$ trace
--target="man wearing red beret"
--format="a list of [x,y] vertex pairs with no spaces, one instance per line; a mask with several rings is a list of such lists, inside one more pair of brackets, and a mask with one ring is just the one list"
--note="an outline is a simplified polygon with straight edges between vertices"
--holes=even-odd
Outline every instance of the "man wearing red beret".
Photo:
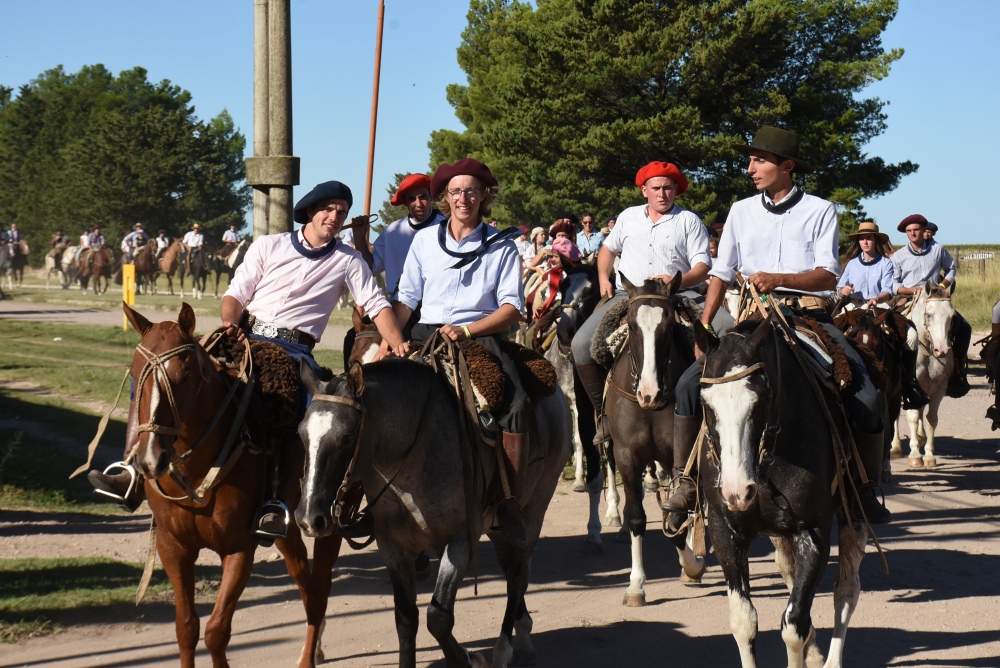
[[592,360],[591,341],[605,314],[614,304],[626,298],[625,289],[614,290],[611,280],[615,259],[619,259],[618,271],[633,284],[640,285],[647,279],[657,279],[668,283],[679,270],[682,274],[682,288],[690,288],[705,280],[711,261],[709,253],[707,229],[697,215],[674,204],[675,197],[686,192],[688,180],[675,164],[657,161],[649,163],[638,171],[635,181],[647,203],[628,208],[618,216],[616,224],[598,252],[597,265],[601,294],[610,299],[586,320],[574,336],[572,346],[574,361],[579,377],[599,415],[594,443],[599,444],[610,438],[606,418],[601,410],[607,371]]
[[[815,317],[845,352],[855,378],[867,378],[866,367],[857,352],[834,325],[825,309],[840,274],[838,247],[839,224],[834,203],[805,193],[794,181],[794,172],[813,172],[813,167],[800,156],[799,139],[793,132],[764,125],[749,145],[735,144],[731,147],[748,157],[747,172],[759,194],[733,204],[720,238],[717,261],[712,266],[702,322],[707,328],[720,308],[726,291],[739,272],[759,290],[779,302],[791,304]],[[866,381],[844,398],[853,434],[870,484],[862,486],[858,469],[851,466],[865,515],[870,523],[886,523],[892,515],[879,501],[875,490],[881,475],[883,456],[887,451],[885,397]],[[683,374],[676,387],[675,420],[701,420],[700,383],[701,368],[697,362]],[[694,504],[694,482],[686,480],[663,506],[669,512],[683,512]],[[680,451],[690,453],[695,441],[695,431]],[[675,459],[679,450],[675,440]]]
[[[930,282],[950,291],[954,283],[958,268],[948,250],[925,234],[930,224],[925,217],[919,214],[914,214],[902,219],[896,230],[906,233],[909,243],[892,255],[895,293],[913,298],[920,293],[926,283]],[[954,363],[946,392],[949,397],[958,398],[966,395],[970,388],[967,379],[967,356],[972,334],[971,325],[956,310],[950,333],[954,355]]]

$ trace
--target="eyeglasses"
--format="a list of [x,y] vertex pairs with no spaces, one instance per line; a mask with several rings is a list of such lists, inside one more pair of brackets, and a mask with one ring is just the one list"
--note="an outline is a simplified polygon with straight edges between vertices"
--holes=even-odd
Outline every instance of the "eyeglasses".
[[448,196],[452,199],[457,201],[463,194],[467,199],[472,200],[477,199],[480,195],[481,191],[476,188],[469,188],[467,189],[451,189],[447,191]]

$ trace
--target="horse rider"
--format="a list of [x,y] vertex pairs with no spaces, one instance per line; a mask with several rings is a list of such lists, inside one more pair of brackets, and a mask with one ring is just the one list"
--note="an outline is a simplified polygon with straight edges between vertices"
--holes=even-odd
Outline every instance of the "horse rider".
[[169,246],[170,240],[165,229],[158,229],[157,237],[153,238],[156,244],[155,259],[158,260]]
[[237,231],[237,226],[235,223],[231,223],[228,229],[224,232],[222,237],[223,247],[219,250],[218,257],[223,258],[227,258],[236,248],[239,242],[239,239]]
[[[958,268],[951,255],[944,246],[925,236],[928,221],[921,214],[913,214],[903,219],[896,228],[907,235],[908,243],[892,256],[894,271],[894,288],[896,293],[913,298],[918,296],[926,282],[938,284],[942,288],[953,286]],[[966,375],[967,357],[972,334],[972,327],[961,314],[956,311],[952,321],[950,336],[954,353],[954,363],[946,391],[947,396],[954,398],[965,396],[970,388]]]
[[596,230],[593,213],[587,212],[582,215],[581,222],[582,229],[576,236],[576,245],[585,258],[591,258],[597,254],[604,242],[604,236],[600,231]]
[[[598,414],[597,427],[594,444],[598,445],[610,439],[607,419],[602,410],[607,371],[592,359],[591,342],[607,311],[628,296],[623,287],[613,287],[611,278],[615,261],[619,260],[618,271],[633,284],[640,285],[650,278],[669,283],[679,270],[682,274],[682,290],[692,288],[705,281],[710,265],[707,229],[697,215],[675,204],[675,197],[684,193],[688,187],[688,179],[674,163],[653,161],[638,170],[635,181],[647,203],[627,208],[616,217],[616,223],[598,253],[597,270],[602,297],[608,298],[581,326],[573,337],[572,350],[577,373]],[[675,417],[674,432],[681,428],[696,432],[700,425],[689,421],[678,422]],[[728,327],[731,323],[722,313],[720,325]]]
[[196,255],[200,254],[204,241],[204,236],[202,232],[200,223],[195,222],[192,226],[192,229],[186,233],[182,239],[182,246],[186,252],[185,261],[185,272],[190,273],[191,264]]
[[431,180],[430,191],[445,219],[414,234],[393,307],[399,324],[405,325],[420,303],[420,319],[411,331],[415,340],[427,340],[437,331],[455,343],[473,338],[500,361],[505,373],[505,396],[509,398],[507,408],[496,419],[502,431],[502,446],[500,450],[510,483],[510,496],[500,502],[496,510],[496,519],[515,544],[524,545],[529,541],[520,506],[528,464],[530,401],[522,388],[514,363],[500,346],[500,336],[517,326],[524,303],[520,274],[520,259],[513,240],[521,231],[517,228],[500,231],[482,221],[488,216],[499,185],[488,167],[475,159],[466,158],[453,163],[440,165]]
[[[733,144],[733,149],[749,158],[747,172],[760,194],[733,204],[720,238],[718,257],[712,267],[701,324],[710,330],[728,288],[739,272],[773,303],[792,304],[818,320],[845,352],[855,378],[868,378],[863,361],[825,311],[841,270],[838,255],[838,221],[835,204],[805,193],[794,181],[794,172],[812,172],[814,168],[800,156],[798,136],[791,131],[763,125],[749,145]],[[869,382],[852,384],[859,389],[844,398],[852,430],[869,483],[865,486],[856,481],[862,508],[870,524],[889,522],[892,515],[877,498],[876,489],[880,477],[885,443],[885,397]],[[702,359],[683,373],[676,389],[675,420],[701,422],[700,380]],[[693,511],[696,488],[692,479],[682,477],[674,494],[662,505],[665,512]],[[684,466],[693,448],[699,430],[694,428],[684,433],[685,441],[679,444],[675,428],[675,465]],[[856,464],[850,473],[856,478],[861,476]]]
[[135,250],[149,242],[149,236],[145,231],[142,223],[135,223],[133,231],[128,234],[124,237],[121,245],[121,249],[126,258],[126,262],[130,264],[133,262]]
[[[871,309],[881,304],[881,308],[886,308],[894,293],[894,274],[893,263],[889,256],[894,252],[887,234],[880,232],[875,222],[865,221],[860,224],[856,232],[848,235],[853,243],[844,256],[845,263],[842,274],[837,284],[837,290],[841,299],[848,302],[847,308],[866,306]],[[902,381],[903,409],[917,409],[927,404],[929,399],[916,379],[917,346],[914,333],[912,346],[906,341],[900,342],[903,366]]]
[[23,235],[17,228],[16,223],[11,223],[10,228],[6,234],[6,239],[9,243],[14,244],[18,243],[23,239]]
[[[375,275],[384,272],[386,297],[392,302],[396,300],[405,261],[415,235],[421,230],[444,221],[445,217],[433,206],[430,192],[431,178],[423,174],[409,174],[403,179],[390,200],[392,206],[406,206],[408,214],[386,226],[375,240],[373,250],[369,250],[369,225],[366,218],[354,230],[358,249]],[[404,338],[409,338],[412,328],[419,320],[419,307],[403,327]],[[383,353],[387,344],[384,340],[381,348]],[[345,351],[351,349],[345,340]],[[347,333],[351,338],[352,329]]]
[[55,231],[50,240],[50,244],[54,249],[60,246],[64,246],[68,245],[69,241],[67,236],[66,236],[61,228],[55,229]]
[[[320,375],[320,369],[313,357],[313,347],[320,340],[342,291],[349,289],[357,302],[365,306],[384,337],[390,341],[393,353],[402,356],[409,352],[390,309],[359,254],[336,239],[354,199],[350,189],[339,181],[329,181],[316,186],[295,205],[293,219],[303,225],[298,231],[261,236],[248,247],[246,260],[237,270],[219,308],[226,334],[243,341],[246,337],[273,342],[286,351],[297,365],[304,360]],[[110,467],[125,469],[114,476],[92,470],[88,478],[95,486],[116,493],[127,507],[134,510],[142,500],[142,484],[133,485],[133,493],[126,498],[132,476],[139,476],[132,467],[121,462]],[[284,515],[263,512],[257,527],[258,533],[273,537],[285,535]],[[125,454],[126,459],[138,440],[135,401],[130,405]],[[291,498],[297,493],[299,481],[284,475],[279,492],[279,498]],[[311,398],[300,388],[303,395],[302,414]]]
[[76,262],[79,263],[84,251],[89,251],[87,257],[87,262],[88,266],[92,263],[93,253],[105,248],[105,238],[101,231],[100,226],[95,224],[89,234],[86,234],[86,242],[83,241],[83,237],[81,237],[81,246],[77,251]]
[[939,228],[936,224],[932,222],[928,222],[925,228],[924,235],[925,240],[933,239],[935,236]]

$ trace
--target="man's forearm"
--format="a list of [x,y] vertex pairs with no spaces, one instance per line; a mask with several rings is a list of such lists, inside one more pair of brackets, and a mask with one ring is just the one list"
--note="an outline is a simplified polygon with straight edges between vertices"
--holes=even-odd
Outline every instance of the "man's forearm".
[[725,282],[719,278],[714,276],[710,278],[703,310],[702,323],[711,323],[720,306],[727,287]]
[[394,349],[403,342],[403,337],[400,324],[398,322],[393,310],[389,308],[382,308],[372,319],[383,339]]
[[708,277],[709,266],[704,263],[697,263],[694,267],[682,276],[681,288],[684,289],[698,284],[704,281]]
[[221,319],[223,323],[229,323],[237,326],[242,316],[243,306],[237,299],[231,296],[224,296],[220,308]]
[[413,310],[405,304],[401,302],[396,301],[392,303],[392,311],[399,327],[403,328],[409,320],[413,312]]
[[597,265],[597,270],[600,277],[609,278],[613,269],[614,257],[614,253],[609,249],[603,246],[598,252]]

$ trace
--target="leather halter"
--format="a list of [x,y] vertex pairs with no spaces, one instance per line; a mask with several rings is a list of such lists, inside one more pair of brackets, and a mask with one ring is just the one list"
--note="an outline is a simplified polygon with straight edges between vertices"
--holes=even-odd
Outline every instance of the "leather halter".
[[[608,375],[607,382],[608,387],[613,391],[632,402],[637,404],[639,403],[636,394],[638,383],[638,368],[632,350],[628,336],[625,340],[624,346],[628,350],[629,362],[629,373],[632,380],[632,392],[629,392],[618,386],[613,379],[614,371],[620,357],[616,358]],[[673,297],[656,294],[650,295],[639,295],[633,296],[628,299],[629,306],[636,302],[648,300],[659,301],[674,302]],[[669,357],[668,355],[667,366],[669,370]]]

